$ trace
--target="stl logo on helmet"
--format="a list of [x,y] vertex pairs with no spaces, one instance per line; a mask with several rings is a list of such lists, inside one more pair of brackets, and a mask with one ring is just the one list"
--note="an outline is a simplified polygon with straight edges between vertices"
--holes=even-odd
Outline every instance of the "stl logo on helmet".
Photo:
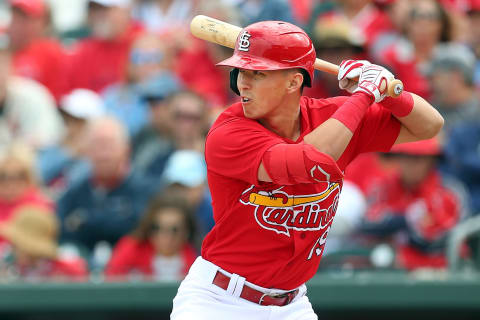
[[239,38],[238,45],[238,50],[248,52],[250,44],[249,39],[251,36],[248,32],[247,30],[244,30],[240,36]]

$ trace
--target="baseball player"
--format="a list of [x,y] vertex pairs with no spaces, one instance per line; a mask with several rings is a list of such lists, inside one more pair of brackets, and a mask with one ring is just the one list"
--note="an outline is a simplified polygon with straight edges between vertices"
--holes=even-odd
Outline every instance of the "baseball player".
[[[312,42],[303,30],[291,24],[278,21],[265,21],[250,25],[243,29],[238,37],[233,56],[217,65],[232,67],[230,87],[241,97],[241,102],[235,103],[221,114],[211,128],[206,141],[206,159],[208,170],[208,179],[213,201],[215,225],[203,242],[201,257],[196,260],[179,288],[173,303],[172,319],[250,319],[318,319],[307,297],[305,283],[316,273],[336,210],[345,167],[361,152],[388,151],[393,144],[426,139],[436,135],[443,125],[443,119],[437,111],[422,98],[407,92],[395,99],[387,97],[382,85],[395,77],[384,68],[365,61],[343,61],[338,76],[340,87],[349,91],[353,95],[317,100],[302,96],[302,86],[310,86],[313,80],[315,52]],[[358,77],[358,83],[351,80]]]

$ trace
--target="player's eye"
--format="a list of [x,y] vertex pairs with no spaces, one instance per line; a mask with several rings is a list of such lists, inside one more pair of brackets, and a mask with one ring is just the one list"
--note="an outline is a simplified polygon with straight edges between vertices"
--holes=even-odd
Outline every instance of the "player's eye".
[[264,77],[265,75],[266,74],[262,72],[257,70],[254,70],[253,72],[254,76],[259,77]]

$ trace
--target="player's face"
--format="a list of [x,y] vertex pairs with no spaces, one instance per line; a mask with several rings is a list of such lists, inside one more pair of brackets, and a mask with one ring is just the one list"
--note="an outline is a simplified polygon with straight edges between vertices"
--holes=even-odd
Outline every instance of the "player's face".
[[285,101],[285,97],[289,81],[289,74],[284,70],[264,71],[240,69],[237,81],[237,85],[240,92],[241,99],[244,113],[247,118],[254,119],[263,119],[282,110],[281,107]]

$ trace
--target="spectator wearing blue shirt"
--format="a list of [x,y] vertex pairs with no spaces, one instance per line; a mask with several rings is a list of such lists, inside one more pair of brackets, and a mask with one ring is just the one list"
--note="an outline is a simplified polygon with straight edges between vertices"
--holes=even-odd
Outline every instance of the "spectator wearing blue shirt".
[[118,119],[127,127],[129,135],[132,137],[139,133],[139,131],[147,125],[150,114],[148,102],[145,98],[149,95],[153,88],[164,91],[175,89],[179,86],[179,81],[171,71],[171,55],[162,42],[159,36],[149,33],[140,36],[133,44],[129,54],[129,59],[126,72],[127,74],[126,81],[114,84],[106,88],[103,94],[107,111]]
[[56,194],[67,186],[80,175],[84,174],[88,167],[87,161],[84,157],[85,150],[85,133],[88,122],[105,114],[103,101],[99,95],[93,91],[86,89],[75,89],[61,99],[59,109],[63,117],[66,129],[61,143],[53,145],[43,149],[39,153],[37,163],[38,170],[43,183],[48,187],[51,193]]
[[71,185],[59,199],[57,205],[57,212],[61,222],[61,241],[78,244],[91,251],[99,241],[104,241],[113,246],[118,239],[132,230],[136,226],[153,191],[152,187],[140,173],[131,168],[128,135],[123,125],[113,118],[103,117],[92,122],[89,126],[86,139],[87,147],[86,153],[91,165],[91,170]]
[[467,123],[463,123],[453,128],[450,133],[446,144],[444,153],[448,169],[465,183],[470,194],[472,214],[480,214],[480,119],[477,118]]

